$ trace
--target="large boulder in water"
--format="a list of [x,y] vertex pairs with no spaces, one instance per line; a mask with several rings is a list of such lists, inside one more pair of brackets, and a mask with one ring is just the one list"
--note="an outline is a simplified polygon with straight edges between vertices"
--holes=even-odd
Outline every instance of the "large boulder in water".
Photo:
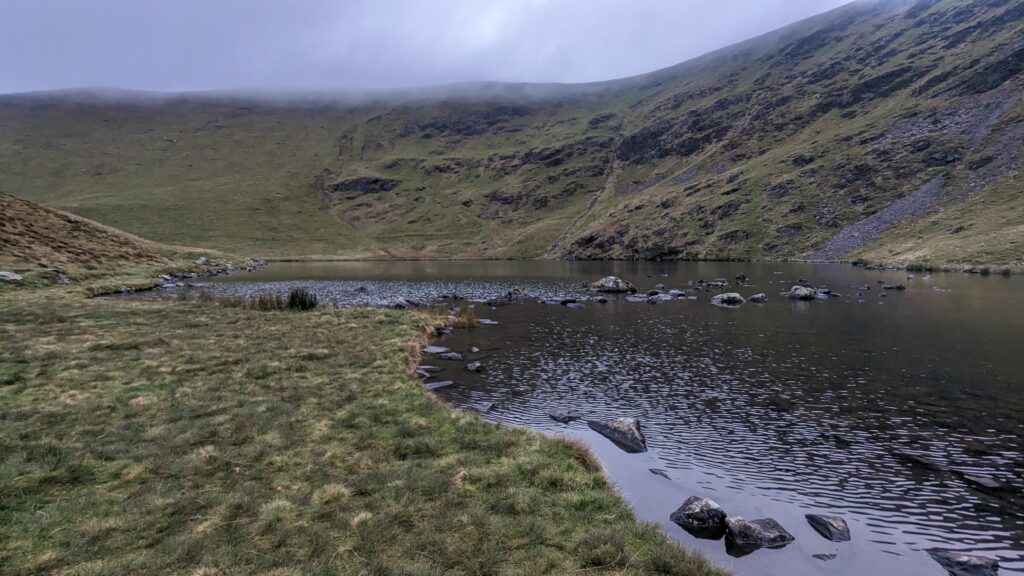
[[637,290],[633,285],[626,281],[614,276],[607,276],[591,284],[591,288],[600,292],[617,293],[635,293]]
[[787,298],[798,300],[813,300],[817,297],[817,293],[813,288],[796,285],[791,288],[787,294]]
[[768,518],[747,521],[740,516],[726,517],[727,539],[727,551],[734,556],[742,556],[760,548],[782,548],[796,539],[774,519]]
[[745,303],[745,299],[738,293],[724,293],[716,295],[711,298],[711,303],[717,306],[732,307],[737,307]]
[[928,550],[929,555],[945,569],[950,576],[997,576],[999,565],[996,559],[975,555],[967,554],[957,551],[937,548]]
[[614,420],[598,421],[587,421],[588,426],[595,431],[606,437],[623,450],[630,453],[639,453],[647,451],[646,441],[640,429],[639,421],[634,418],[619,418]]
[[670,520],[677,524],[696,537],[716,540],[725,535],[726,529],[725,521],[727,516],[722,507],[712,500],[705,498],[700,498],[693,496],[685,501],[682,506],[670,515]]
[[844,519],[839,517],[822,515],[808,514],[805,517],[812,528],[825,538],[834,542],[838,542],[851,541],[850,533],[848,525]]

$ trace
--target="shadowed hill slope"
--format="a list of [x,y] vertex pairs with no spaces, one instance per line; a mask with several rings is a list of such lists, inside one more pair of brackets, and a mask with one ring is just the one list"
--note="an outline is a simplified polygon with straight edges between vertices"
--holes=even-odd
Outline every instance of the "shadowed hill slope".
[[378,99],[344,103],[323,97],[285,100],[203,95],[84,101],[61,93],[0,97],[0,186],[33,200],[64,208],[156,240],[275,255],[328,254],[406,257],[605,258],[868,258],[904,263],[1024,264],[1024,248],[1012,231],[1024,225],[1019,195],[1024,121],[1024,0],[925,0],[917,2],[888,0],[858,2],[677,66],[633,78],[586,85],[481,85],[434,88],[419,100],[407,92],[391,104]]

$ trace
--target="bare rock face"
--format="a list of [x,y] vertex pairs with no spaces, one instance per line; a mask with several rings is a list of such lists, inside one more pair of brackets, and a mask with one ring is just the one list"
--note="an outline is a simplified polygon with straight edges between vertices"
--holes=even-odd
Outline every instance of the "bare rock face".
[[614,276],[607,276],[591,284],[591,288],[600,292],[615,293],[635,293],[637,290],[633,285],[626,281]]
[[839,517],[822,515],[808,514],[805,517],[812,528],[825,538],[834,542],[842,542],[851,540],[849,528],[845,520]]
[[619,418],[614,420],[602,421],[587,421],[588,426],[595,431],[606,437],[623,450],[630,453],[639,453],[647,451],[646,441],[640,429],[639,421],[634,418]]
[[727,552],[736,557],[743,556],[761,548],[775,549],[784,547],[796,539],[775,520],[768,518],[748,521],[739,516],[726,517]]
[[700,498],[693,496],[685,501],[682,506],[670,515],[670,519],[696,537],[715,540],[719,539],[726,534],[726,514],[722,507],[712,500],[705,498]]
[[998,560],[982,556],[967,554],[958,551],[935,548],[928,550],[929,555],[945,569],[950,576],[997,576],[999,567]]

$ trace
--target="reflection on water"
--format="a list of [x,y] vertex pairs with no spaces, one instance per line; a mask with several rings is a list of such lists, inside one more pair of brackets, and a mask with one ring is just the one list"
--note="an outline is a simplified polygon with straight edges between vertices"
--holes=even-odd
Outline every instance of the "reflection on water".
[[[518,288],[540,299],[587,295],[582,284],[609,273],[621,276],[645,291],[660,283],[669,288],[691,288],[689,281],[747,274],[749,285],[729,288],[746,296],[763,291],[770,301],[731,309],[709,305],[710,291],[698,291],[698,300],[678,299],[655,305],[612,297],[606,305],[587,300],[580,309],[532,302],[492,309],[480,304],[477,315],[499,322],[446,336],[441,344],[467,355],[466,362],[429,361],[446,369],[433,377],[457,382],[436,392],[457,407],[495,403],[487,418],[585,439],[594,446],[614,480],[642,517],[663,525],[670,534],[740,574],[945,574],[923,550],[943,546],[999,558],[1004,572],[1024,572],[1024,375],[1024,279],[943,274],[908,279],[904,272],[867,272],[853,267],[725,263],[664,264],[660,263],[415,262],[278,265],[248,275],[218,279],[209,289],[220,293],[240,293],[305,285],[330,302],[389,304],[402,297],[425,300],[451,293],[482,301]],[[722,541],[697,540],[667,520],[669,515],[690,495],[711,497],[733,515],[776,518],[797,540],[782,550],[762,550],[738,559],[727,555]],[[638,416],[650,451],[628,455],[588,428],[585,419]],[[850,523],[852,542],[831,543],[814,532],[803,518],[808,512],[841,515]],[[800,279],[841,292],[841,298],[794,303],[779,295]],[[547,416],[553,407],[579,411],[585,418],[562,425]],[[878,281],[908,284],[906,292],[883,292]],[[478,374],[464,369],[467,361],[482,360],[486,370]],[[837,558],[826,562],[811,555],[835,553]],[[651,468],[664,470],[668,478],[650,473]]]

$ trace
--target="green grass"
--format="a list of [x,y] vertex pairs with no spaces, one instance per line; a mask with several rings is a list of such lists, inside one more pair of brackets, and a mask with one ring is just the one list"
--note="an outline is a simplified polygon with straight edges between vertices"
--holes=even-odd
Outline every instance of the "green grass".
[[0,564],[5,574],[520,574],[562,573],[719,575],[703,561],[682,551],[655,527],[641,525],[581,448],[524,430],[499,427],[465,413],[450,411],[430,397],[411,374],[415,352],[438,317],[424,313],[364,309],[261,312],[200,302],[137,302],[85,299],[68,290],[54,288],[0,293]]

